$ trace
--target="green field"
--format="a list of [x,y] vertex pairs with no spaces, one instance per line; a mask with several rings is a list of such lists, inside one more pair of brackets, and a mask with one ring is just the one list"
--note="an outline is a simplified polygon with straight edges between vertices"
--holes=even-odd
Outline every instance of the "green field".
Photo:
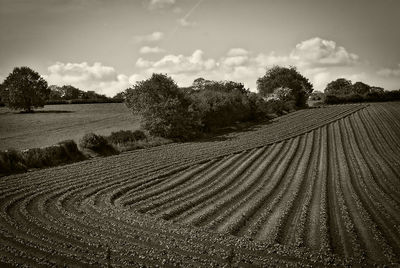
[[67,139],[72,139],[78,142],[81,137],[86,133],[93,132],[98,134],[107,135],[114,131],[121,130],[134,130],[139,128],[139,121],[137,117],[133,116],[126,106],[121,103],[106,103],[104,104],[83,104],[61,105],[48,105],[32,114],[22,114],[4,107],[0,108],[0,151],[11,148],[18,149],[25,149],[37,147],[45,147]]

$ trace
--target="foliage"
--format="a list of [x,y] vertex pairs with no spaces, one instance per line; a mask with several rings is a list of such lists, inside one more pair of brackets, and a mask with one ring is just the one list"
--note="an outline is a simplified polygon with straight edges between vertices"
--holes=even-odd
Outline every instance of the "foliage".
[[9,108],[18,110],[19,109],[25,110],[27,112],[32,112],[32,108],[42,107],[45,105],[45,101],[48,99],[50,92],[46,81],[36,72],[28,67],[16,67],[8,76],[2,84],[0,93],[2,101],[6,104]]
[[351,94],[352,92],[352,83],[351,81],[344,78],[340,78],[338,79],[333,81],[329,83],[328,84],[324,91],[326,95],[344,95]]
[[369,93],[371,88],[370,86],[362,82],[357,82],[353,84],[351,92],[357,94],[363,95]]
[[36,148],[20,151],[14,150],[0,151],[0,174],[7,174],[23,172],[31,168],[40,168],[54,166],[83,160],[85,157],[79,150],[76,144],[73,140],[66,140],[50,147]]
[[106,139],[103,136],[94,134],[95,133],[86,133],[81,139],[79,143],[79,145],[82,149],[86,149],[95,150],[93,151],[99,150],[107,145],[108,145],[108,143]]
[[280,88],[275,89],[274,93],[279,100],[284,101],[289,101],[294,99],[293,92],[292,92],[293,90],[289,88],[282,87],[278,87]]
[[176,140],[185,140],[197,135],[197,127],[196,122],[192,119],[193,115],[189,110],[191,104],[184,92],[180,90],[172,78],[162,74],[154,74],[147,80],[138,82],[131,88],[127,89],[125,94],[126,98],[125,102],[128,108],[130,108],[134,114],[140,115],[142,119],[142,127],[147,130],[152,135],[175,139]]
[[302,75],[297,71],[295,67],[291,67],[287,68],[285,67],[275,66],[270,69],[268,69],[265,75],[257,79],[257,88],[259,92],[263,96],[267,96],[271,94],[278,88],[287,88],[292,89],[292,93],[297,106],[302,107],[306,106],[307,95],[313,92],[313,87],[309,80]]
[[400,100],[400,90],[393,90],[395,91],[374,92],[370,92],[366,94],[363,95],[354,93],[353,94],[341,95],[327,95],[325,99],[325,103],[328,104],[342,104],[347,103],[370,102],[377,102],[392,101],[396,101]]

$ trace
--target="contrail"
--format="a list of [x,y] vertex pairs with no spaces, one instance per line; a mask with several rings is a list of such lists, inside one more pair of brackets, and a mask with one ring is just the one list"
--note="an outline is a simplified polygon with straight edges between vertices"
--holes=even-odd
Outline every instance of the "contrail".
[[200,4],[203,0],[199,0],[188,12],[182,19],[185,20],[189,17]]
[[[200,0],[186,13],[187,14],[180,19],[184,20],[187,20],[189,17],[195,10],[204,0]],[[173,30],[170,35],[169,37],[171,38],[177,31],[179,27],[179,25],[177,25]]]

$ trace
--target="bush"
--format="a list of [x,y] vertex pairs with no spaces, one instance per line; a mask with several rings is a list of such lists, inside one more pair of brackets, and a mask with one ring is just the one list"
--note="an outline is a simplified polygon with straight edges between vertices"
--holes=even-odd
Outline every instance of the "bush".
[[35,148],[22,151],[22,154],[26,165],[30,168],[39,168],[59,165],[65,163],[73,162],[82,160],[85,158],[78,148],[76,144],[73,140],[66,140],[68,141],[63,141],[55,145],[49,147],[41,148]]
[[88,149],[93,150],[95,151],[105,147],[108,143],[106,139],[103,136],[94,134],[95,133],[86,133],[81,139],[79,143],[79,146],[83,149]]
[[30,168],[40,168],[54,166],[67,163],[79,161],[85,159],[84,155],[78,150],[76,143],[72,140],[67,140],[52,146],[43,148],[36,148],[20,151],[12,150],[4,151],[0,151],[0,174],[8,174],[22,172],[27,170]]
[[84,150],[91,155],[95,152],[94,156],[98,155],[105,156],[116,154],[117,154],[117,152],[108,142],[106,138],[100,135],[97,135],[93,133],[88,133],[83,136],[79,142],[79,146]]
[[0,175],[5,175],[13,173],[23,172],[27,170],[27,168],[25,164],[25,162],[20,152],[19,152],[15,150],[8,150],[6,151],[0,151]]
[[141,116],[142,120],[141,124],[144,129],[148,130],[151,135],[180,140],[186,140],[197,135],[196,125],[189,110],[191,104],[186,93],[178,88],[175,82],[168,76],[161,74],[153,74],[150,79],[136,83],[132,88],[127,89],[125,94],[126,98],[125,102],[127,107],[131,109],[133,113]]
[[340,104],[349,103],[370,102],[374,102],[393,101],[400,100],[400,90],[393,90],[395,91],[374,92],[370,92],[366,94],[362,95],[358,94],[340,95],[327,95],[325,99],[325,103],[328,104]]

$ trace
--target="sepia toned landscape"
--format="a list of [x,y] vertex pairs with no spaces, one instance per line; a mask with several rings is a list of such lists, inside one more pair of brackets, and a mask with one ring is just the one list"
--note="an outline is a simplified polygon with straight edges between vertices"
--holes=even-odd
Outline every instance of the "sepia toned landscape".
[[400,55],[397,49],[400,39],[396,37],[398,4],[394,1],[366,2],[360,0],[316,1],[166,0],[116,1],[0,0],[0,267],[400,267]]

